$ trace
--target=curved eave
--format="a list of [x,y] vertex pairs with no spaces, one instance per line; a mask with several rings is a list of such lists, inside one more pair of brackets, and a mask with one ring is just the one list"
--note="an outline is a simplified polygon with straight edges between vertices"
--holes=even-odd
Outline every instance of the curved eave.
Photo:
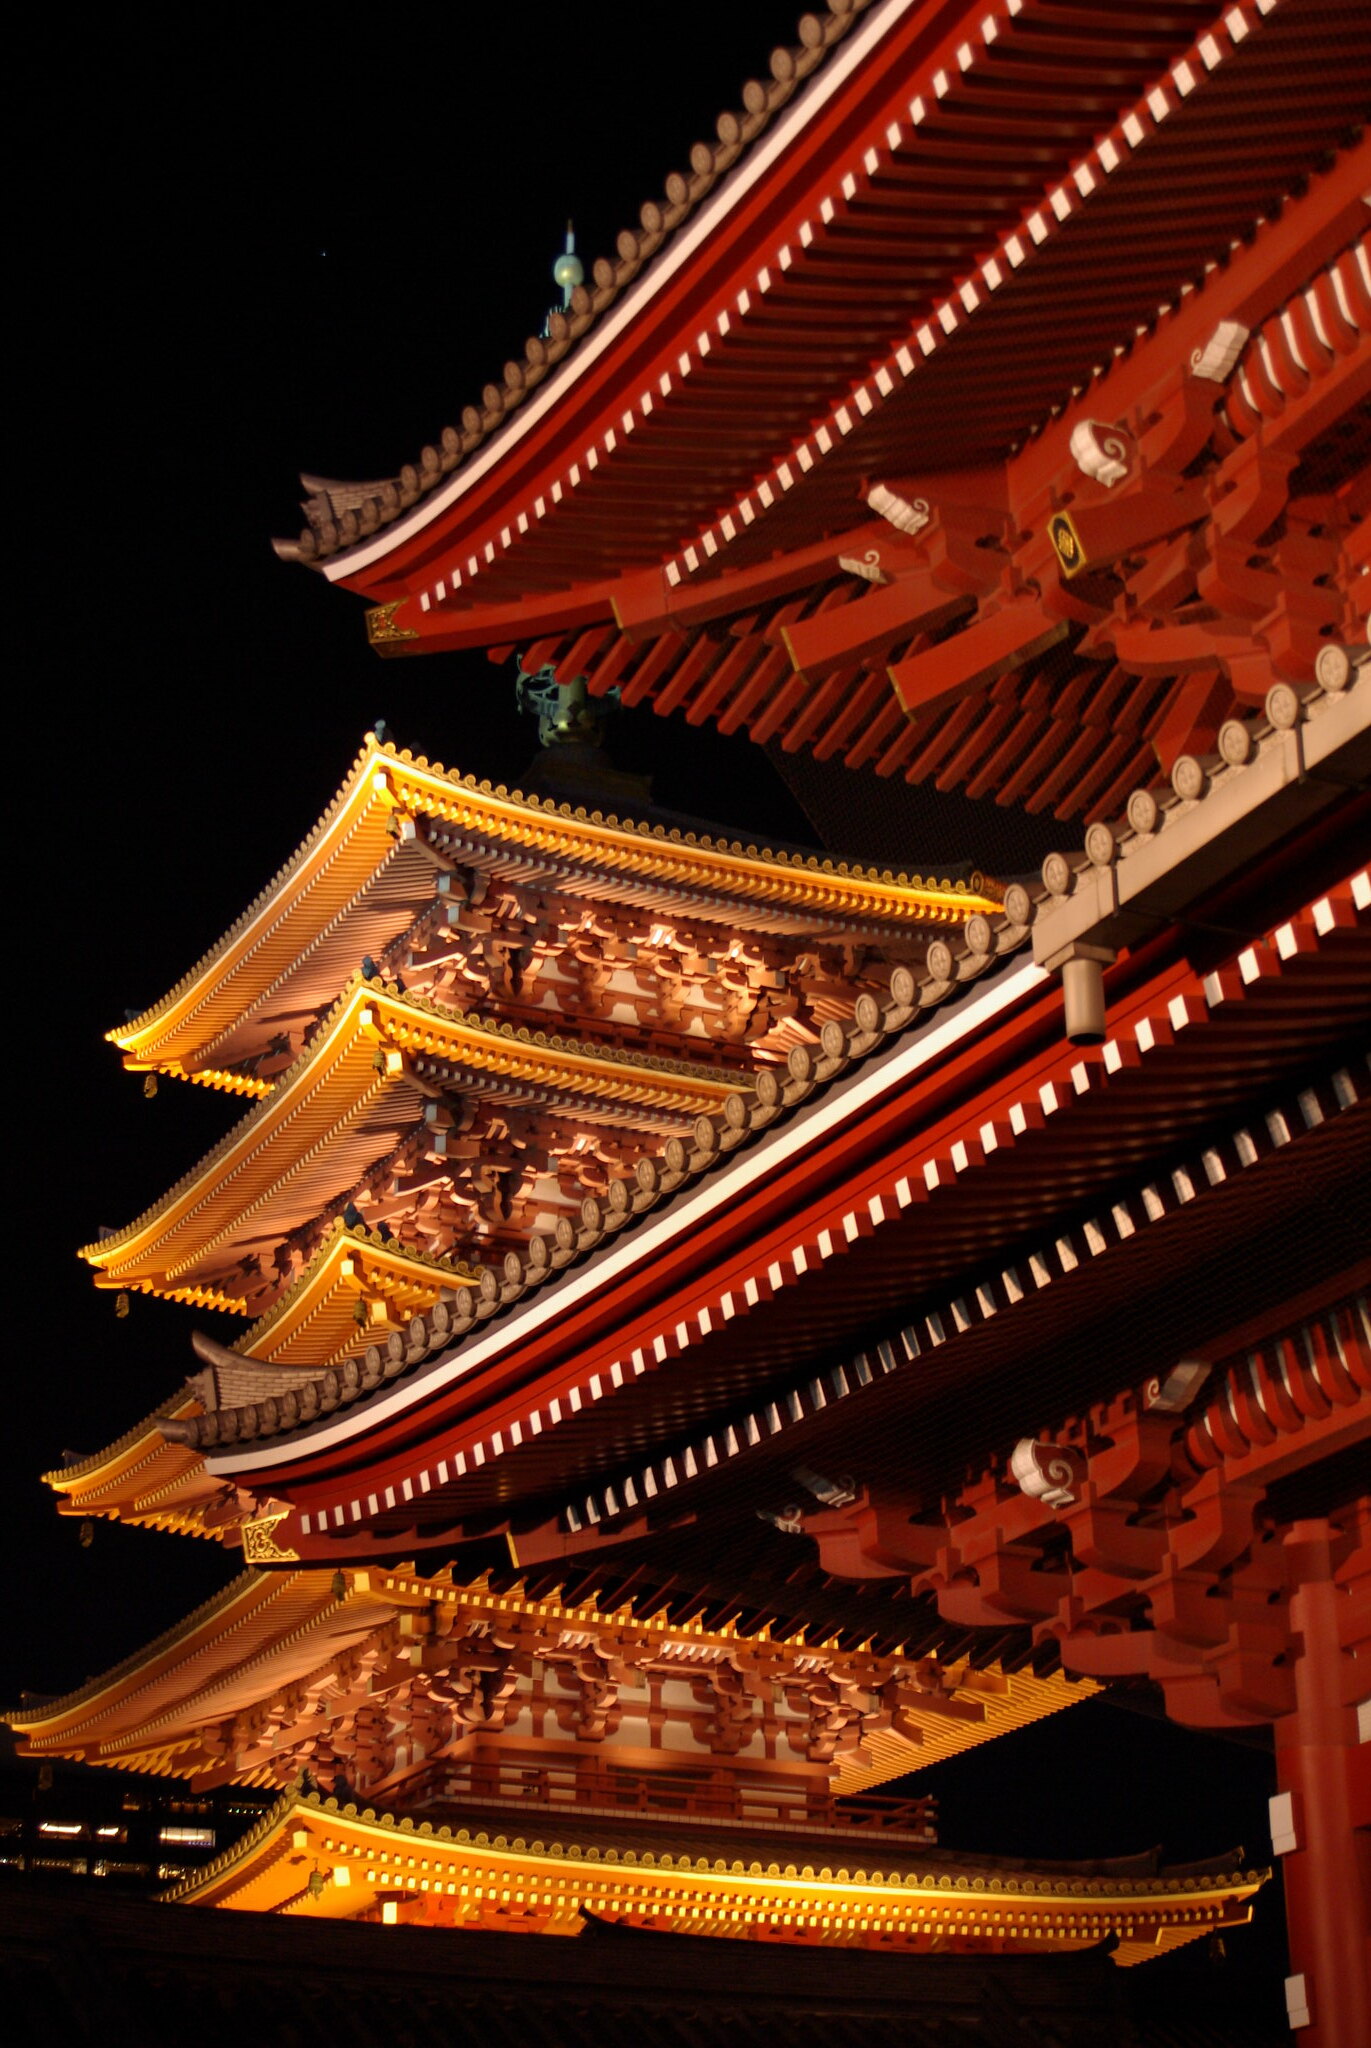
[[[153,1070],[227,1091],[265,1096],[273,1085],[226,1070],[215,1059],[216,1047],[253,1008],[278,995],[317,954],[338,952],[349,964],[335,975],[334,990],[364,953],[381,951],[431,893],[432,864],[404,830],[404,821],[431,820],[490,846],[573,867],[592,880],[693,892],[703,904],[765,924],[882,929],[895,934],[946,925],[998,907],[974,875],[968,883],[850,865],[651,827],[492,786],[369,738],[338,794],[304,843],[218,943],[157,1004],[108,1034],[132,1070]],[[412,870],[413,907],[399,886],[378,903],[374,889],[384,869],[397,864]]]
[[[384,832],[389,810],[380,801],[367,772],[378,749],[369,739],[335,798],[306,840],[216,944],[161,998],[135,1018],[105,1034],[132,1067],[179,1074],[189,1072],[195,1047],[210,1041],[222,1024],[224,1010],[239,1013],[294,962],[304,943],[302,924],[313,934],[341,909],[395,848]],[[196,1076],[218,1086],[216,1078]]]
[[[474,1279],[466,1264],[422,1255],[382,1235],[338,1225],[293,1284],[234,1346],[247,1359],[287,1366],[310,1366],[320,1371],[411,1317],[428,1311],[444,1292]],[[376,1305],[363,1324],[355,1314],[358,1306]]]
[[[364,1642],[384,1643],[389,1624],[402,1609],[449,1609],[458,1624],[464,1617],[522,1619],[543,1630],[623,1628],[657,1649],[727,1650],[740,1632],[676,1620],[654,1600],[607,1614],[593,1602],[574,1605],[529,1595],[519,1580],[498,1594],[484,1580],[454,1585],[448,1571],[425,1577],[403,1566],[346,1573],[341,1590],[330,1567],[245,1574],[140,1652],[61,1699],[6,1716],[34,1754],[79,1754],[111,1766],[161,1771],[176,1754],[184,1771],[215,1769],[223,1723],[234,1715],[264,1707],[305,1672],[318,1672]],[[907,1739],[890,1733],[873,1737],[866,1752],[845,1755],[832,1787],[840,1796],[856,1793],[1032,1723],[1094,1695],[1095,1682],[971,1668],[962,1658],[944,1666],[939,1704],[906,1706]],[[779,1647],[803,1658],[822,1641],[802,1631]],[[262,1782],[261,1766],[250,1763],[234,1773],[239,1782]],[[960,1714],[945,1711],[948,1699],[966,1710]]]
[[[440,543],[453,517],[465,530],[506,497],[510,463],[538,466],[548,437],[562,446],[583,438],[607,405],[603,386],[617,384],[619,360],[627,348],[634,357],[658,352],[682,321],[698,323],[700,295],[696,281],[702,264],[724,273],[713,289],[728,298],[735,264],[718,246],[767,192],[767,179],[779,163],[806,182],[799,140],[831,116],[844,87],[866,59],[894,35],[915,38],[931,10],[920,0],[854,0],[853,6],[827,15],[823,43],[844,39],[826,59],[823,44],[796,52],[788,75],[761,88],[769,105],[733,119],[734,136],[715,155],[724,176],[675,231],[633,235],[634,253],[611,267],[613,278],[579,294],[564,337],[504,388],[497,411],[461,437],[463,457],[450,475],[425,471],[425,487],[379,531],[340,548],[320,564],[328,578],[370,593]],[[277,543],[283,553],[298,559],[315,559],[305,548]],[[673,204],[667,211],[679,221],[687,210]]]
[[593,1122],[599,1105],[607,1115],[685,1119],[721,1105],[739,1084],[682,1063],[643,1057],[628,1062],[547,1034],[513,1030],[489,1019],[457,1015],[429,1002],[356,979],[295,1065],[268,1096],[168,1194],[125,1229],[81,1249],[80,1255],[103,1275],[100,1283],[195,1299],[207,1306],[238,1308],[242,1305],[201,1286],[193,1269],[214,1250],[227,1250],[251,1219],[260,1226],[267,1206],[287,1201],[308,1216],[312,1203],[351,1181],[349,1147],[359,1170],[387,1148],[381,1130],[397,1132],[413,1123],[422,1097],[409,1072],[409,1059],[442,1060],[470,1074],[548,1091],[553,1097],[578,1102]]
[[103,1519],[201,1537],[222,1536],[222,1532],[205,1524],[203,1508],[226,1491],[224,1483],[208,1475],[202,1452],[164,1436],[162,1423],[184,1421],[204,1412],[197,1392],[188,1390],[109,1445],[84,1458],[41,1475],[58,1497],[58,1513],[78,1519]]
[[[1028,1865],[1016,1869],[860,1840],[795,1841],[792,1862],[737,1859],[723,1870],[712,1853],[696,1854],[679,1820],[663,1827],[658,1851],[624,1845],[611,1819],[586,1816],[568,1825],[531,1812],[520,1834],[419,1822],[291,1790],[239,1843],[166,1894],[168,1901],[334,1919],[377,1917],[383,1899],[447,1908],[439,1924],[478,1924],[484,1916],[453,1905],[496,1863],[501,1881],[518,1894],[560,1893],[556,1912],[518,1916],[529,1931],[579,1932],[582,1908],[600,1919],[736,1938],[746,1930],[768,1939],[814,1940],[837,1946],[955,1946],[989,1951],[1085,1948],[1113,1935],[1122,1965],[1246,1920],[1266,1872],[1237,1870],[1195,1876],[1089,1877]],[[306,1878],[321,1866],[329,1880],[313,1894]],[[827,1858],[844,1862],[838,1873],[812,1866]]]
[[247,1571],[167,1630],[114,1667],[59,1698],[35,1707],[7,1711],[2,1718],[26,1740],[56,1741],[59,1736],[176,1666],[199,1645],[217,1638],[259,1607],[263,1593],[274,1582],[263,1574]]
[[400,1602],[372,1591],[364,1578],[339,1601],[332,1590],[331,1575],[323,1572],[248,1572],[133,1656],[60,1700],[4,1714],[29,1754],[74,1754],[121,1767],[163,1770],[167,1752],[195,1749],[203,1722],[233,1712],[321,1665],[389,1620]]
[[[516,372],[473,448],[444,476],[436,452],[407,509],[375,507],[382,526],[362,536],[327,519],[325,574],[375,598],[463,606],[571,580],[668,557],[720,499],[717,447],[730,447],[738,489],[803,440],[815,416],[851,395],[854,381],[957,289],[993,243],[1058,194],[1081,195],[1070,175],[1117,111],[1183,72],[1189,96],[1211,68],[1192,36],[1224,55],[1232,45],[1220,11],[1134,9],[1126,39],[1091,21],[1070,36],[1033,0],[982,15],[887,0],[869,13],[684,226],[628,238],[613,288],[633,285],[552,370],[544,359]],[[853,236],[870,183],[897,157],[913,189],[901,244],[881,225],[885,261]],[[851,351],[801,349],[808,324],[787,299],[799,282],[828,306],[840,299],[860,340]],[[1260,8],[1228,9],[1244,41],[1264,30]],[[710,448],[708,474],[690,471],[691,439]],[[619,511],[612,545],[601,531],[606,505]],[[804,357],[786,373],[776,363],[788,348]],[[931,161],[918,154],[935,137]]]

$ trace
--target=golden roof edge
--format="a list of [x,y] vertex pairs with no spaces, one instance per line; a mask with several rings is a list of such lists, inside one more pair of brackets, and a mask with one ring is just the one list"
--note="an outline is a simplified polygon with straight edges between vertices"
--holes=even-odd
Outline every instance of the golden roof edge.
[[317,1060],[321,1048],[344,1020],[348,1007],[368,992],[401,1011],[527,1049],[647,1077],[654,1075],[694,1082],[722,1093],[747,1087],[747,1075],[645,1053],[616,1056],[612,1049],[510,1025],[499,1019],[451,1009],[415,992],[396,993],[379,975],[369,979],[354,972],[308,1042],[271,1089],[160,1197],[118,1230],[79,1247],[76,1256],[99,1268],[103,1257],[128,1242],[200,1182],[243,1141],[251,1126],[259,1120],[265,1123],[270,1113]]
[[180,1620],[116,1664],[84,1681],[82,1685],[32,1708],[12,1708],[0,1710],[0,1721],[20,1731],[30,1724],[59,1717],[118,1682],[180,1641],[259,1583],[281,1577],[248,1567]]
[[186,999],[309,863],[358,792],[369,768],[379,761],[447,785],[454,797],[488,802],[529,818],[583,828],[593,839],[638,841],[655,854],[674,848],[678,855],[781,870],[783,881],[800,888],[809,883],[845,889],[866,887],[947,899],[949,909],[973,912],[990,902],[987,878],[977,869],[956,880],[800,853],[647,823],[551,799],[467,775],[367,733],[362,748],[329,805],[303,841],[227,929],[164,994],[135,1017],[105,1032],[105,1039],[129,1055],[137,1041]]
[[[556,1853],[570,1861],[592,1859],[629,1869],[671,1869],[716,1877],[716,1858],[673,1852],[665,1857],[631,1848],[601,1850],[593,1840],[571,1842],[557,1826],[555,1812],[545,1816],[555,1824],[541,1836],[483,1832],[479,1842],[468,1828],[414,1818],[308,1791],[302,1778],[294,1782],[248,1832],[223,1852],[161,1896],[169,1903],[208,1886],[254,1851],[270,1832],[297,1811],[456,1850],[472,1845],[487,1854],[500,1853],[537,1857]],[[1164,1868],[1151,1877],[1087,1876],[1074,1869],[1030,1864],[1009,1866],[990,1858],[982,1869],[999,1881],[997,1890],[1010,1895],[1021,1889],[1035,1897],[1131,1898],[1256,1888],[1271,1876],[1270,1869],[1237,1868],[1168,1877]],[[846,1873],[846,1882],[854,1886],[965,1892],[973,1860],[966,1857],[938,1872],[939,1854],[925,1850],[920,1859],[928,1871],[887,1871],[855,1864]],[[726,1875],[764,1879],[771,1874],[767,1865],[757,1859]],[[1021,1872],[1028,1883],[1022,1887],[1005,1882]],[[850,1848],[860,1852],[869,1846],[858,1840]]]

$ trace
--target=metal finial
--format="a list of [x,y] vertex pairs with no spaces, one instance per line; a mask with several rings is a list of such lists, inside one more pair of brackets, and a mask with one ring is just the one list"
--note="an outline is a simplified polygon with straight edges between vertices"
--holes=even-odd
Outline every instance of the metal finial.
[[558,256],[553,266],[554,281],[563,289],[562,309],[566,311],[570,307],[573,290],[584,280],[584,269],[580,259],[575,252],[575,238],[573,223],[568,220],[564,252]]

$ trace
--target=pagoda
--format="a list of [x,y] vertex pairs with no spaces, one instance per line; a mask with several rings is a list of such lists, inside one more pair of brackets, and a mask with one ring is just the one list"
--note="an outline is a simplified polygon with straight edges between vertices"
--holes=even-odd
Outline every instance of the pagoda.
[[[881,873],[478,785],[369,735],[342,791],[296,855],[216,946],[163,1000],[110,1034],[133,1073],[198,1082],[251,1104],[220,1144],[142,1218],[84,1248],[99,1284],[256,1317],[231,1345],[196,1331],[201,1366],[163,1408],[112,1446],[49,1475],[65,1512],[204,1536],[240,1553],[247,1570],[183,1626],[75,1696],[14,1717],[29,1750],[283,1794],[252,1839],[185,1881],[187,1899],[293,1911],[301,1856],[330,1878],[308,1908],[385,1921],[574,1933],[589,1917],[702,1934],[753,1925],[763,1937],[849,1941],[859,1928],[887,1945],[999,1954],[1118,1940],[1125,1960],[1244,1919],[1259,1873],[1237,1867],[1159,1876],[1134,1860],[1090,1870],[1090,1905],[1059,1935],[1055,1899],[1075,1895],[1076,1869],[982,1864],[937,1850],[932,1801],[871,1799],[867,1788],[1069,1705],[1095,1686],[971,1656],[938,1627],[916,1645],[850,1646],[839,1616],[704,1617],[698,1601],[581,1598],[538,1567],[539,1536],[512,1538],[497,1516],[446,1545],[327,1545],[318,1558],[285,1535],[286,1500],[221,1478],[207,1449],[304,1426],[363,1402],[524,1291],[531,1273],[554,1283],[709,1158],[725,1162],[768,1102],[774,1112],[848,1019],[911,988],[944,937],[1002,910],[987,880]],[[414,1885],[385,1832],[398,1822],[457,1849]],[[518,1819],[534,1802],[547,1839],[495,1835],[488,1871],[457,1821]],[[1014,1912],[970,1925],[958,1894],[969,1870],[1014,1898]],[[688,1843],[828,1857],[829,1862],[762,1866],[686,1854]],[[880,1842],[883,1869],[834,1877],[831,1859],[843,1843]],[[624,1861],[627,1883],[607,1893],[597,1864]],[[567,1420],[598,1394],[567,1391]]]
[[9,1716],[28,1750],[280,1791],[261,1827],[184,1885],[188,1901],[314,1917],[567,1933],[604,1920],[676,1934],[1004,1957],[1097,1946],[1129,1965],[1245,1918],[1264,1872],[1233,1855],[1198,1868],[1014,1865],[939,1847],[927,1803],[885,1804],[871,1788],[1112,1685],[1145,1685],[1183,1725],[1268,1733],[1278,1760],[1271,1824],[1290,1926],[1289,2024],[1316,2048],[1370,2039],[1371,1325],[1365,1177],[1371,1164],[1371,660],[1370,46],[1347,9],[1294,0],[1105,9],[1063,0],[966,7],[854,0],[812,17],[587,280],[559,267],[568,303],[419,459],[372,483],[305,481],[307,526],[278,552],[360,596],[382,657],[482,648],[586,708],[612,698],[736,733],[917,815],[951,792],[1064,828],[1038,874],[879,872],[468,781],[373,738],[302,850],[176,990],[113,1035],[129,1066],[251,1099],[221,1144],[143,1217],[84,1249],[99,1283],[253,1319],[125,1438],[49,1476],[61,1509],[201,1535],[241,1552],[246,1572],[185,1624],[75,1695]]

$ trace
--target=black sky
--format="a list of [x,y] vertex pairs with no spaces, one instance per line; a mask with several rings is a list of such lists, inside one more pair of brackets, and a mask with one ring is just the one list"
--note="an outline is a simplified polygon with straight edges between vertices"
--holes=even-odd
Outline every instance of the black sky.
[[[570,214],[587,260],[604,251],[795,26],[792,4],[674,8],[664,28],[638,7],[116,13],[69,19],[37,42],[13,92],[21,111],[10,398],[9,748],[18,815],[10,852],[7,1507],[14,1519],[0,1699],[62,1692],[121,1657],[226,1582],[232,1567],[217,1547],[101,1525],[85,1550],[36,1477],[67,1449],[94,1450],[146,1414],[190,1369],[187,1311],[138,1299],[124,1322],[92,1287],[74,1248],[151,1202],[215,1140],[235,1112],[222,1097],[167,1083],[150,1103],[101,1038],[105,1028],[167,989],[219,935],[310,829],[347,769],[362,731],[383,714],[402,743],[492,780],[517,781],[534,747],[502,674],[476,655],[384,665],[366,650],[359,602],[272,555],[269,536],[299,530],[295,471],[357,477],[391,473],[451,421],[536,329],[553,294],[550,266]],[[1262,1838],[1268,1763],[1258,1752],[1153,1725],[1101,1703],[936,1773],[949,1843],[1042,1854],[1122,1853],[1160,1839],[1179,1858]],[[659,801],[763,834],[809,837],[785,790],[749,744],[634,713],[617,745],[625,765],[654,767]]]

